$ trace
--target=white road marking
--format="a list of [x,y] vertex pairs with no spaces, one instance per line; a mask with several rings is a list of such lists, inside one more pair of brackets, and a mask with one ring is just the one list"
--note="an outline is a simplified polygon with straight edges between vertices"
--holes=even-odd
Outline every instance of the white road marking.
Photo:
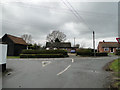
[[70,65],[62,71],[57,74],[58,75],[60,75],[66,71],[72,66]]
[[44,67],[51,63],[51,61],[42,61],[42,66]]
[[100,72],[93,70],[90,72],[99,73],[100,73]]
[[72,64],[74,61],[74,59],[72,59]]

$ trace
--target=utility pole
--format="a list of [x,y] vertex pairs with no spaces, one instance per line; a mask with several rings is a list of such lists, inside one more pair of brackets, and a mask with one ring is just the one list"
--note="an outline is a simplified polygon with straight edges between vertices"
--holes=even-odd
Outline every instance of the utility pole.
[[93,30],[93,46],[94,52],[94,56],[96,56],[95,49],[95,32]]
[[74,48],[75,46],[75,36],[74,38]]

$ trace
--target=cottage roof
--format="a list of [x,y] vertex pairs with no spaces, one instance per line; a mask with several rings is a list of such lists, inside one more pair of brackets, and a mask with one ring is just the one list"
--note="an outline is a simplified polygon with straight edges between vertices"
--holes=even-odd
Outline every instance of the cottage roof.
[[101,47],[106,48],[111,48],[111,47],[115,48],[120,47],[120,44],[116,42],[99,42],[99,45],[101,45]]
[[26,44],[25,40],[22,39],[22,38],[11,35],[7,34],[6,33],[3,37],[7,36],[8,37],[15,43],[18,44],[27,45],[27,42]]
[[2,38],[0,38],[0,44],[8,44],[4,42],[2,42]]
[[47,42],[46,45],[46,47],[53,48],[70,48],[71,47],[71,43],[69,42]]

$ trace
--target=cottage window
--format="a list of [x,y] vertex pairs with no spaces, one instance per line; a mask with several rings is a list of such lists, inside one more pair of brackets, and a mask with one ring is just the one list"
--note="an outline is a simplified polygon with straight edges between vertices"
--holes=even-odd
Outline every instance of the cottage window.
[[104,48],[104,51],[109,51],[109,48]]

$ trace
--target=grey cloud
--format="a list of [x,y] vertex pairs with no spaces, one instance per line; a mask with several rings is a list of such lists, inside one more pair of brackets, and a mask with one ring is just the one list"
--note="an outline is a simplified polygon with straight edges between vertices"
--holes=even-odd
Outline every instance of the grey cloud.
[[[117,21],[117,3],[87,3],[82,3],[78,2],[74,3],[71,3],[75,8],[78,12],[81,17],[86,21],[84,22],[83,20],[79,20],[74,16],[72,12],[70,12],[68,8],[61,2],[40,3],[34,4],[30,3],[16,2],[12,3],[4,4],[3,7],[3,13],[2,11],[3,16],[2,20],[3,28],[2,27],[3,34],[8,33],[18,36],[20,36],[25,33],[28,33],[32,35],[34,40],[39,41],[44,39],[45,40],[46,39],[46,35],[50,33],[53,30],[59,30],[63,32],[67,35],[67,39],[71,41],[73,38],[74,37],[78,38],[80,40],[84,39],[84,41],[86,40],[90,40],[87,42],[90,42],[92,38],[92,31],[93,29],[96,33],[96,39],[105,38],[117,37],[116,35],[118,34]],[[92,28],[90,31],[87,26],[91,26]],[[86,22],[90,25],[86,25],[85,23]],[[92,42],[91,45],[89,46],[92,46]],[[45,42],[40,42],[43,43]]]

